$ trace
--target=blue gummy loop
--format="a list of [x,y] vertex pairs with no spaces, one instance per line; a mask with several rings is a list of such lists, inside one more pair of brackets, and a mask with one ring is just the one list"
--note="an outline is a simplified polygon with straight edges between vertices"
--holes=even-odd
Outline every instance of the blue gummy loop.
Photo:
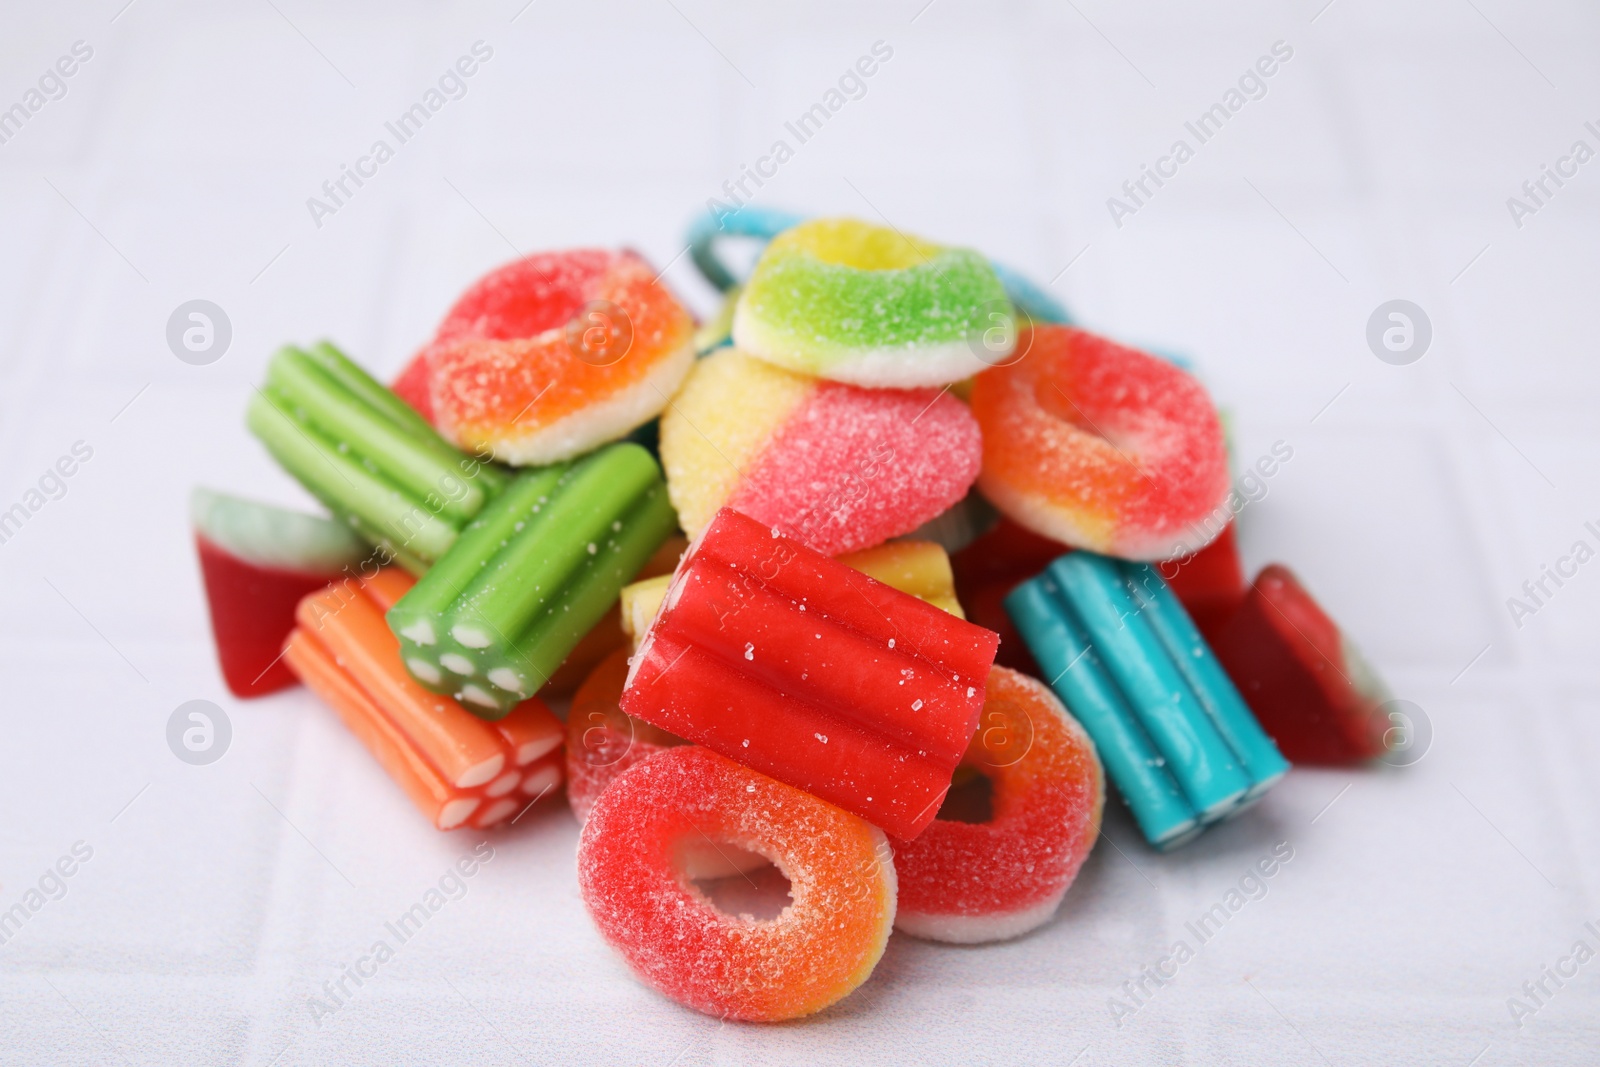
[[[1075,552],[1055,561],[1047,571],[1063,592],[1062,604],[1081,620],[1114,685],[1119,688],[1202,821],[1214,821],[1240,802],[1252,784],[1231,748],[1212,723],[1201,696],[1193,690],[1152,627],[1150,618],[1129,590],[1127,576],[1118,560],[1086,552]],[[1152,570],[1149,577],[1161,581]]]
[[691,225],[687,236],[692,260],[708,282],[720,291],[725,292],[741,282],[716,254],[716,244],[719,239],[730,237],[745,237],[768,241],[783,231],[805,220],[805,215],[747,204],[731,212],[706,212],[697,216]]
[[1146,839],[1157,847],[1173,847],[1193,836],[1201,824],[1117,686],[1112,683],[1082,627],[1064,607],[1060,589],[1047,573],[1018,586],[1004,601],[1007,609],[1054,690],[1089,733],[1111,779],[1123,797]]
[[1122,569],[1128,581],[1128,587],[1167,653],[1203,706],[1212,723],[1242,765],[1251,784],[1243,802],[1258,798],[1288,771],[1290,765],[1250,711],[1239,692],[1168,585],[1148,563],[1122,563]]

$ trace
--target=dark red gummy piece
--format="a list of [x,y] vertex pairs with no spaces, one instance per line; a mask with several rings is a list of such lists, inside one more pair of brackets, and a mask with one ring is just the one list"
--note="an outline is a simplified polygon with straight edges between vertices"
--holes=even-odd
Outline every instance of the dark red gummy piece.
[[970,621],[998,633],[1002,639],[994,662],[1038,677],[1041,670],[1004,609],[1003,600],[1016,586],[1041,572],[1050,562],[1071,551],[1070,547],[1032,532],[1002,516],[996,526],[950,557],[957,596]]
[[1196,553],[1156,564],[1157,569],[1209,642],[1244,601],[1247,586],[1237,547],[1234,525],[1231,521],[1213,541]]
[[196,542],[218,657],[227,688],[240,698],[260,697],[299,683],[298,679],[280,657],[285,642],[295,625],[295,609],[304,595],[328,585],[331,576],[257,565],[237,557],[197,533]]
[[1286,758],[1295,763],[1342,765],[1365,760],[1384,752],[1383,723],[1373,695],[1359,690],[1350,677],[1339,628],[1286,567],[1275,564],[1267,566],[1257,577],[1241,606],[1211,640],[1212,648],[1259,721]]

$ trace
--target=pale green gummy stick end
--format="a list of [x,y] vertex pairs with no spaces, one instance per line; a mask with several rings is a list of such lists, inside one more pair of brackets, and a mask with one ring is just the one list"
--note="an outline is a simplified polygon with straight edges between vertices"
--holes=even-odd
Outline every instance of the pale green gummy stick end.
[[456,529],[407,498],[360,463],[295,418],[291,412],[263,390],[256,389],[247,411],[247,426],[285,470],[364,539],[415,561],[429,561],[441,555],[456,538]]
[[196,531],[235,556],[261,566],[319,574],[333,574],[361,560],[371,549],[366,541],[352,532],[347,523],[197,486],[190,495],[190,518]]
[[401,642],[408,669],[423,686],[454,697],[477,715],[493,717],[536,692],[616,599],[621,589],[677,524],[655,459],[636,445],[618,443],[578,461],[522,475],[466,529],[457,544],[388,614],[388,623]]

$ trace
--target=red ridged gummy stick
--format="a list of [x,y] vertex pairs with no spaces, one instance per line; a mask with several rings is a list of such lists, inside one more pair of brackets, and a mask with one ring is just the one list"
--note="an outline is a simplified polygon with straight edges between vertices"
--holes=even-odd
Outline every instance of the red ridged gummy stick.
[[625,712],[854,812],[902,839],[912,839],[932,820],[976,726],[999,637],[790,540],[748,517],[726,508],[719,512],[684,562],[637,656],[621,703]]

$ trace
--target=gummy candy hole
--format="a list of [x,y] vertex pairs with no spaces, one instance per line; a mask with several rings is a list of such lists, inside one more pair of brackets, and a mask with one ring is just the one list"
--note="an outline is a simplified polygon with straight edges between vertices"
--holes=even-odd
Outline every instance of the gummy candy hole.
[[936,816],[940,820],[973,824],[982,824],[991,822],[993,818],[993,781],[976,768],[964,765],[957,768],[952,783]]
[[729,269],[735,278],[748,279],[767,243],[766,239],[756,238],[748,238],[741,235],[729,235],[719,240],[717,247],[717,256]]
[[680,870],[685,879],[719,911],[729,916],[764,921],[776,920],[792,903],[791,882],[769,857],[724,840],[712,840],[696,835],[696,841],[684,843],[679,856]]
[[1100,410],[1083,398],[1074,399],[1057,387],[1040,388],[1038,395],[1039,403],[1048,413],[1090,435],[1106,442],[1119,452],[1130,458],[1138,455],[1146,449],[1140,435],[1111,424],[1113,413]]

